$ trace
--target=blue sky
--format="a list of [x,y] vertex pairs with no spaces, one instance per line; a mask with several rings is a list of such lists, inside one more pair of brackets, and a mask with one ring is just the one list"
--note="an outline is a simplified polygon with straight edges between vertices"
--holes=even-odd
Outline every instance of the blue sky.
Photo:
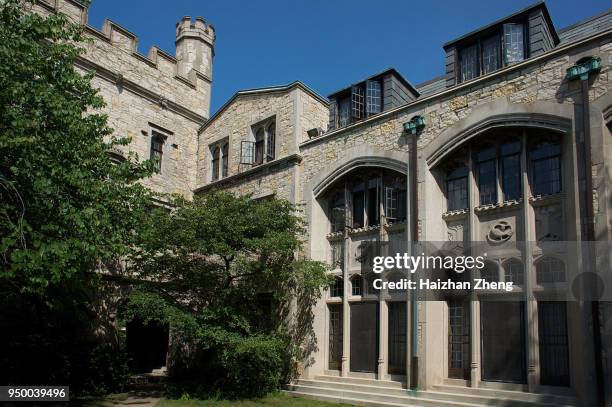
[[[104,19],[108,18],[126,27],[139,37],[139,51],[145,54],[153,43],[174,55],[175,24],[183,15],[202,16],[215,26],[217,35],[216,50],[213,68],[212,114],[239,89],[285,84],[297,79],[302,81],[324,96],[364,77],[393,66],[415,85],[443,73],[443,43],[531,4],[533,0],[395,1],[379,0],[271,0],[267,1],[227,0],[93,0],[89,15],[90,24],[100,29]],[[551,0],[547,5],[556,28],[561,28],[607,10],[610,5],[609,0]]]

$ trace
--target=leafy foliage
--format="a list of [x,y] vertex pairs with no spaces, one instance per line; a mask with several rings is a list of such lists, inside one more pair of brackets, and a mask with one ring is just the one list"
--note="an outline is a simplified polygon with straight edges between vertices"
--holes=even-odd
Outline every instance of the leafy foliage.
[[86,40],[79,25],[73,24],[64,15],[57,13],[46,18],[35,13],[24,12],[28,4],[15,0],[0,2],[0,149],[0,281],[7,283],[24,293],[42,295],[52,286],[81,285],[99,260],[104,262],[127,253],[135,225],[133,213],[144,208],[149,192],[135,181],[151,173],[151,164],[138,164],[131,159],[117,165],[112,163],[106,151],[116,146],[127,144],[129,140],[112,138],[105,115],[98,113],[104,102],[91,85],[91,74],[81,75],[73,65],[83,50],[75,45]]
[[[321,263],[297,259],[296,255],[302,248],[303,223],[289,202],[278,199],[259,201],[222,192],[215,192],[189,202],[177,202],[177,209],[169,212],[160,208],[142,220],[147,226],[140,235],[140,251],[130,260],[134,273],[142,278],[139,289],[132,293],[124,311],[124,318],[151,318],[169,325],[175,337],[184,342],[174,344],[171,373],[179,377],[200,376],[212,388],[235,396],[259,395],[274,389],[289,372],[292,359],[300,358],[300,347],[311,333],[302,326],[311,324],[311,318],[300,318],[297,314],[309,311],[313,301],[319,298],[321,287],[328,283],[324,267]],[[308,297],[310,304],[303,304],[290,316],[291,299]],[[214,376],[206,377],[206,372],[214,372]]]
[[100,290],[98,267],[110,270],[120,256],[124,256],[133,248],[135,224],[149,202],[149,192],[136,181],[152,172],[152,164],[138,164],[134,155],[118,165],[112,164],[107,151],[130,140],[113,138],[106,116],[98,112],[104,102],[90,83],[92,75],[75,71],[75,63],[82,52],[78,45],[86,41],[81,27],[59,13],[47,17],[31,12],[34,1],[4,0],[0,2],[0,158],[0,299],[1,326],[0,361],[3,366],[0,382],[7,384],[70,384],[72,392],[117,389],[125,378],[125,358],[118,338],[104,338],[108,345],[99,345],[101,339],[94,334],[101,329],[99,314],[92,309]]

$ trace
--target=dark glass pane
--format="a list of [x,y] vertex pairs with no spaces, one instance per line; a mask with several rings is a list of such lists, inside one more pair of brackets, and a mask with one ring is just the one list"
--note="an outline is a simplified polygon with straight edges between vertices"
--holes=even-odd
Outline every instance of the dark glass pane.
[[381,85],[380,81],[367,81],[366,90],[366,111],[368,115],[373,114],[380,113],[382,110],[382,92]]
[[496,162],[493,158],[492,160],[484,161],[478,164],[478,176],[479,196],[480,205],[487,205],[496,203],[497,199],[496,194],[496,170],[495,166]]
[[357,192],[353,192],[352,199],[353,197],[353,228],[360,228],[364,226],[364,191],[359,191]]
[[504,196],[504,200],[518,200],[521,196],[521,179],[520,158],[520,154],[514,154],[510,155],[502,156],[502,187]]
[[467,181],[468,169],[464,165],[450,169],[447,175],[447,201],[448,211],[463,209],[468,208],[467,195]]
[[507,66],[521,61],[524,59],[524,30],[522,24],[504,24],[504,61]]
[[483,73],[489,73],[498,69],[501,67],[500,58],[501,53],[500,50],[500,39],[498,35],[485,39],[482,43],[482,53],[483,69]]
[[333,282],[331,283],[330,288],[330,296],[333,297],[342,297],[343,295],[343,282],[342,278],[335,278]]
[[376,187],[370,187],[368,190],[368,226],[379,225],[379,217],[378,215],[379,211],[379,207],[378,196]]
[[352,287],[352,295],[357,296],[361,295],[362,291],[362,280],[360,276],[356,276],[351,279]]
[[461,82],[469,80],[474,78],[478,76],[479,72],[478,59],[478,49],[476,44],[466,47],[461,50],[459,55],[460,69],[460,75]]
[[341,369],[343,334],[342,311],[342,304],[329,304],[329,311],[330,318],[329,325],[329,363],[328,365],[329,369]]
[[561,152],[559,143],[549,142],[538,144],[533,150],[531,150],[530,155],[532,163],[533,179],[533,195],[549,195],[561,192]]
[[345,224],[345,205],[344,192],[338,192],[333,196],[330,207],[331,225],[332,232],[338,232],[344,230]]

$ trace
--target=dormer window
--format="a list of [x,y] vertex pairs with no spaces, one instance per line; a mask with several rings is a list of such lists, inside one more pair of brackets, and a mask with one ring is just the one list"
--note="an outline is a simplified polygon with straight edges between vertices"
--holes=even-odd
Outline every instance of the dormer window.
[[467,44],[459,48],[458,57],[459,74],[458,75],[459,82],[463,82],[474,79],[479,76],[493,72],[503,67],[518,63],[526,58],[525,48],[525,25],[521,23],[508,23],[500,26],[497,32],[493,33],[489,32],[481,37],[475,38],[473,42]]
[[328,131],[344,127],[382,112],[391,108],[399,107],[416,99],[419,95],[415,88],[409,83],[394,69],[390,69],[382,73],[376,75],[335,93],[330,96],[330,117]]

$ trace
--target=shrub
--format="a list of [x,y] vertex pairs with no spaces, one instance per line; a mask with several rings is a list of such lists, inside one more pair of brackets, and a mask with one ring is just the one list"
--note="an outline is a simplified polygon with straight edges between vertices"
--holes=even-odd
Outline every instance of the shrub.
[[260,335],[232,341],[223,349],[220,355],[220,364],[223,371],[222,390],[225,394],[235,397],[260,397],[279,388],[284,365],[283,351],[286,347],[286,342],[278,337]]

